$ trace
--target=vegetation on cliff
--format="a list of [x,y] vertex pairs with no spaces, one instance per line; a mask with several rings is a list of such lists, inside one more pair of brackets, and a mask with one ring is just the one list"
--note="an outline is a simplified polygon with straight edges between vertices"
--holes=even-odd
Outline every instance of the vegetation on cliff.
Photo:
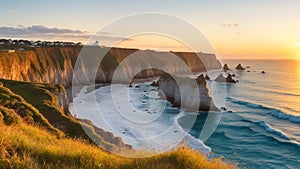
[[[121,139],[114,136],[92,125],[88,122],[83,120],[81,122],[77,119],[68,114],[68,112],[64,112],[63,107],[59,104],[59,100],[57,96],[61,97],[65,92],[64,87],[60,85],[48,84],[35,84],[24,82],[14,81],[10,80],[0,79],[1,86],[0,87],[0,105],[12,109],[17,113],[18,113],[25,123],[28,124],[43,127],[50,131],[52,131],[60,137],[64,137],[77,138],[87,140],[92,144],[94,140],[98,144],[109,150],[115,149],[122,146],[126,147],[126,145],[122,143]],[[91,136],[93,140],[88,137]],[[89,136],[86,134],[88,132]]]

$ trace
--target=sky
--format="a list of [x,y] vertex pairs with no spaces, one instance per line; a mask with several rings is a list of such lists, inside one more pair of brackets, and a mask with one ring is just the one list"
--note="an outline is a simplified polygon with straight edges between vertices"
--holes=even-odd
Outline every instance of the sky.
[[[3,0],[0,6],[0,38],[26,39],[39,40],[37,39],[48,40],[79,41],[86,42],[90,36],[97,32],[107,25],[121,18],[139,13],[152,12],[168,14],[182,19],[191,24],[206,36],[209,41],[214,47],[221,58],[252,59],[263,59],[300,58],[300,0],[253,0],[249,1],[241,0],[200,0],[195,1],[167,0],[162,1],[154,0],[116,0],[106,1],[96,0],[92,1],[58,0],[45,1],[31,0],[17,0],[13,1]],[[126,39],[117,45],[125,47],[135,47],[145,49],[170,50],[186,50],[187,48],[180,42],[169,37],[165,37],[154,35],[134,35],[130,37],[123,37],[122,31],[118,32],[111,32],[107,30],[104,32],[101,31],[97,34],[104,40],[100,42],[103,45],[110,44],[106,42]],[[200,45],[196,50],[205,51],[207,50]],[[124,26],[124,31],[131,28]],[[193,41],[198,37],[194,37],[189,40]],[[173,29],[181,29],[180,26]]]

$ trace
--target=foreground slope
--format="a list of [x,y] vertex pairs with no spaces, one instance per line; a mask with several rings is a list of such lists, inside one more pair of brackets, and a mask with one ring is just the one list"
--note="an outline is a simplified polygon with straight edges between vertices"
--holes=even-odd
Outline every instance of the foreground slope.
[[0,79],[0,105],[14,110],[26,124],[38,125],[50,131],[54,132],[61,137],[79,138],[90,142],[94,142],[88,136],[86,132],[96,140],[98,145],[100,145],[106,149],[111,150],[121,147],[130,147],[129,145],[125,145],[120,138],[114,136],[110,133],[104,131],[96,127],[85,121],[80,121],[65,112],[62,101],[66,99],[64,87],[59,85],[47,84],[38,84]]
[[210,161],[199,152],[183,147],[173,151],[152,157],[135,159],[122,157],[114,155],[105,151],[101,148],[116,148],[120,151],[124,151],[124,153],[147,153],[134,150],[121,148],[126,146],[119,140],[100,129],[95,128],[89,123],[84,124],[99,140],[100,147],[92,143],[87,137],[81,127],[78,120],[64,113],[62,108],[59,103],[59,96],[63,90],[61,86],[49,84],[36,84],[0,79],[0,168],[127,168],[209,168],[235,168],[223,162],[222,159],[214,159]]
[[121,157],[111,154],[81,140],[66,138],[58,138],[54,135],[40,128],[27,125],[21,122],[13,122],[9,124],[5,124],[3,119],[7,119],[4,111],[8,114],[13,114],[14,118],[18,118],[15,112],[12,110],[0,107],[0,153],[0,168],[125,168],[139,168],[143,169],[150,168],[193,168],[197,169],[202,168],[209,168],[213,169],[222,168],[234,168],[226,164],[220,159],[214,159],[209,161],[201,154],[190,149],[184,148],[180,148],[174,151],[148,158],[137,159],[133,159]]

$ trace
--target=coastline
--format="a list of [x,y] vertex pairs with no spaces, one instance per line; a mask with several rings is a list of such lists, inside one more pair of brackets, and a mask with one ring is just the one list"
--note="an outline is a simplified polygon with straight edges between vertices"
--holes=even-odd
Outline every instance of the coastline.
[[[202,141],[196,138],[185,132],[183,128],[181,128],[177,121],[183,115],[182,113],[175,117],[172,115],[167,117],[173,117],[172,121],[174,124],[170,131],[172,132],[167,133],[167,140],[163,140],[161,136],[159,141],[165,142],[172,139],[172,142],[167,143],[169,144],[164,143],[164,146],[156,146],[162,143],[160,143],[151,145],[150,142],[155,142],[155,139],[148,139],[150,140],[139,138],[142,136],[140,131],[135,130],[125,122],[124,123],[120,122],[120,121],[123,118],[112,116],[112,118],[108,119],[97,113],[97,108],[96,110],[92,108],[92,104],[89,104],[89,102],[85,102],[85,98],[90,98],[90,95],[94,95],[98,93],[104,93],[108,91],[110,87],[109,85],[100,85],[95,90],[87,92],[89,86],[83,87],[78,94],[74,97],[74,101],[70,105],[70,111],[72,115],[77,117],[77,118],[90,120],[96,126],[104,130],[112,133],[116,136],[121,138],[124,143],[131,145],[135,149],[141,150],[146,148],[146,150],[150,148],[151,149],[156,149],[156,151],[168,151],[173,149],[169,149],[170,146],[175,145],[176,147],[182,145],[186,145],[201,152],[203,154],[208,157],[211,151],[211,148],[207,147]],[[131,133],[127,135],[124,135],[124,131],[119,130],[114,128],[121,128],[126,130],[126,134]],[[74,107],[74,102],[80,103],[82,108],[81,109],[79,105]],[[174,143],[173,140],[177,139],[182,140],[181,142]],[[89,113],[87,114],[81,113],[77,111],[84,111]],[[141,140],[142,141],[147,144],[144,145],[140,144]],[[112,119],[118,119],[119,121],[117,122]],[[177,108],[168,107],[174,110]],[[177,137],[184,137],[184,138],[180,139]],[[92,114],[96,114],[96,116],[92,116]],[[104,120],[112,120],[108,122]],[[114,126],[109,125],[119,124]],[[97,116],[99,119],[97,120],[96,118]],[[178,136],[174,136],[175,133]],[[138,84],[141,85],[141,83]]]

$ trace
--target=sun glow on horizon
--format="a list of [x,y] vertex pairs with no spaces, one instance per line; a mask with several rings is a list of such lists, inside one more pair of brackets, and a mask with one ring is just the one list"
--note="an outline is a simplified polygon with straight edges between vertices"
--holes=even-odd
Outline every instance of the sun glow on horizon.
[[296,44],[296,59],[299,60],[300,60],[300,42],[296,42],[295,46]]
[[296,55],[296,59],[299,60],[300,60],[300,54],[298,52]]

